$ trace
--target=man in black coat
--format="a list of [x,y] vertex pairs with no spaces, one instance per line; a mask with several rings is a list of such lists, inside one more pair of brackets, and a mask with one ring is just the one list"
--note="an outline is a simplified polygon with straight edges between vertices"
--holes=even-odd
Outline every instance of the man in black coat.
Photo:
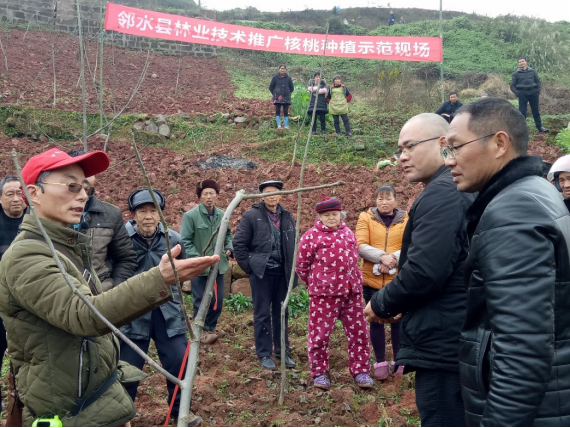
[[527,66],[527,61],[525,57],[519,57],[518,62],[519,68],[513,73],[510,88],[513,93],[518,97],[519,103],[519,111],[526,119],[527,109],[527,104],[530,104],[531,109],[537,130],[545,133],[550,131],[542,125],[539,109],[539,99],[541,87],[541,82],[535,70]]
[[[291,213],[283,208],[280,203],[281,195],[274,195],[263,198],[259,203],[253,204],[251,209],[244,213],[236,231],[233,242],[234,255],[239,266],[249,275],[254,309],[254,331],[256,350],[262,368],[273,371],[276,367],[271,357],[274,350],[276,360],[281,358],[281,302],[285,299],[291,275],[296,275],[293,270],[293,258],[295,243],[295,222]],[[267,181],[258,185],[261,193],[282,191],[283,183],[279,181]],[[289,353],[288,324],[288,311],[285,318],[286,367],[292,368],[296,366]]]
[[435,113],[441,115],[449,124],[453,119],[457,111],[463,104],[458,100],[458,96],[457,92],[451,92],[449,96],[449,100],[443,103],[438,109]]
[[[121,210],[117,207],[108,203],[100,201],[95,194],[96,177],[92,176],[85,179],[90,188],[89,197],[85,206],[82,221],[74,226],[75,230],[85,234],[89,237],[89,243],[93,247],[92,264],[104,291],[108,290],[134,276],[137,265],[137,257],[130,238],[124,226],[124,222]],[[84,155],[85,151],[78,150],[67,153],[73,157]]]
[[408,181],[425,183],[425,189],[412,206],[404,234],[397,276],[382,289],[375,293],[364,311],[369,322],[391,322],[402,313],[400,348],[396,360],[396,365],[405,365],[404,373],[416,371],[416,403],[420,414],[422,426],[464,426],[465,422],[458,370],[458,349],[460,329],[464,319],[466,295],[463,283],[463,266],[468,250],[465,214],[474,197],[458,192],[451,176],[450,169],[444,165],[439,146],[444,143],[448,125],[442,117],[432,113],[424,113],[410,119],[401,130],[398,143],[398,158]]
[[460,192],[480,192],[467,214],[470,249],[465,265],[465,280],[468,288],[467,315],[462,329],[459,352],[460,374],[468,426],[570,426],[570,215],[555,187],[542,178],[542,162],[539,156],[527,156],[528,130],[524,117],[505,99],[487,98],[472,102],[461,109],[450,126],[446,146],[442,151]]

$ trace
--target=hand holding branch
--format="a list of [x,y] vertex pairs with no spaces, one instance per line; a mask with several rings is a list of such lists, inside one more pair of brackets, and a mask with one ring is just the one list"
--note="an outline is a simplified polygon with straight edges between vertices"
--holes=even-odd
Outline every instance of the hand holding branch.
[[[200,257],[181,260],[174,259],[174,263],[178,272],[178,275],[181,282],[193,279],[203,273],[207,268],[212,266],[220,260],[219,256],[216,255],[212,256]],[[176,283],[174,271],[170,262],[168,255],[164,254],[162,257],[158,267],[165,283],[170,284]],[[177,257],[181,251],[180,245],[178,243],[171,251],[173,258]]]

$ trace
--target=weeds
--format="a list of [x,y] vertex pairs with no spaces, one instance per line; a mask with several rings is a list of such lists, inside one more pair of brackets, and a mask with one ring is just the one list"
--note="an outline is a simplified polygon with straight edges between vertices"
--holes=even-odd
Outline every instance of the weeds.
[[556,135],[555,139],[556,145],[560,147],[563,152],[568,153],[570,152],[570,129],[566,128],[567,129],[564,129]]
[[309,297],[307,289],[300,289],[296,292],[291,294],[291,296],[288,308],[290,317],[295,318],[299,317],[299,315],[308,313],[309,305]]
[[235,294],[231,294],[229,298],[225,299],[224,305],[229,311],[241,313],[244,312],[248,309],[253,308],[252,298],[245,296],[241,293]]

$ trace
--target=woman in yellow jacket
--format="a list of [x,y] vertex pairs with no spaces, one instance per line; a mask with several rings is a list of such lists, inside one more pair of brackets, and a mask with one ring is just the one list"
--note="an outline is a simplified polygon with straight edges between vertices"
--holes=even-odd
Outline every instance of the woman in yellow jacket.
[[[408,214],[404,211],[397,208],[396,193],[392,186],[385,184],[376,189],[374,196],[377,205],[360,214],[356,229],[356,236],[359,247],[359,254],[363,261],[361,268],[363,275],[363,294],[364,298],[367,304],[373,294],[391,281],[397,273],[397,268],[402,242],[405,227],[408,221]],[[386,360],[386,352],[384,324],[376,323],[370,323],[370,336],[376,359],[374,366],[374,376],[380,380],[385,379],[389,376],[390,368]],[[391,323],[391,335],[394,360],[399,347],[399,322]],[[395,368],[392,360],[391,367],[392,374],[403,374],[403,366]]]

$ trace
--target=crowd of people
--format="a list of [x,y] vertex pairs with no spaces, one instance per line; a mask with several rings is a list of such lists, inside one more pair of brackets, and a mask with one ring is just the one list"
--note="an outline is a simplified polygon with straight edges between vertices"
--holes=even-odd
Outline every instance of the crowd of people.
[[[570,425],[569,375],[570,355],[570,288],[570,154],[554,162],[544,180],[542,159],[527,155],[529,133],[524,116],[505,99],[485,97],[461,106],[450,119],[428,112],[413,117],[401,128],[396,156],[407,181],[426,185],[408,213],[398,208],[397,191],[387,182],[374,190],[374,205],[360,213],[355,233],[346,224],[342,200],[327,196],[315,205],[315,224],[300,238],[295,262],[295,218],[280,202],[284,183],[273,179],[259,184],[259,192],[267,195],[245,212],[234,233],[226,232],[222,255],[214,255],[210,242],[225,214],[217,205],[221,185],[211,178],[196,183],[197,206],[184,214],[180,233],[163,227],[149,189],[134,190],[127,200],[131,218],[125,225],[119,209],[96,198],[96,176],[110,165],[105,152],[64,152],[54,148],[30,158],[21,172],[29,200],[16,177],[9,176],[0,181],[0,313],[5,329],[0,335],[3,354],[7,347],[23,410],[23,423],[28,426],[39,419],[58,418],[64,426],[127,425],[136,413],[134,402],[145,361],[115,335],[67,285],[32,214],[25,213],[27,203],[32,203],[73,284],[110,321],[145,352],[153,339],[163,368],[178,378],[188,345],[186,325],[170,262],[165,254],[168,236],[180,280],[191,280],[195,317],[204,295],[209,268],[218,262],[219,272],[200,341],[209,345],[227,334],[216,327],[223,307],[223,277],[232,256],[249,276],[252,291],[255,350],[261,369],[274,370],[281,357],[281,307],[290,281],[301,277],[310,295],[306,349],[314,387],[326,390],[331,387],[328,347],[333,328],[339,319],[347,336],[349,370],[357,386],[366,389],[392,376],[415,372],[416,402],[423,426],[508,425]],[[317,72],[310,88],[315,97],[313,108],[319,109],[326,85]],[[285,315],[285,367],[297,367],[290,348]],[[174,400],[172,415],[178,417],[180,398],[174,399],[174,383],[167,381],[169,400]],[[332,99],[349,97],[335,75]],[[385,324],[390,324],[393,360],[387,359]],[[153,190],[161,210],[168,210],[163,193]],[[202,418],[192,414],[188,423],[198,425]]]

